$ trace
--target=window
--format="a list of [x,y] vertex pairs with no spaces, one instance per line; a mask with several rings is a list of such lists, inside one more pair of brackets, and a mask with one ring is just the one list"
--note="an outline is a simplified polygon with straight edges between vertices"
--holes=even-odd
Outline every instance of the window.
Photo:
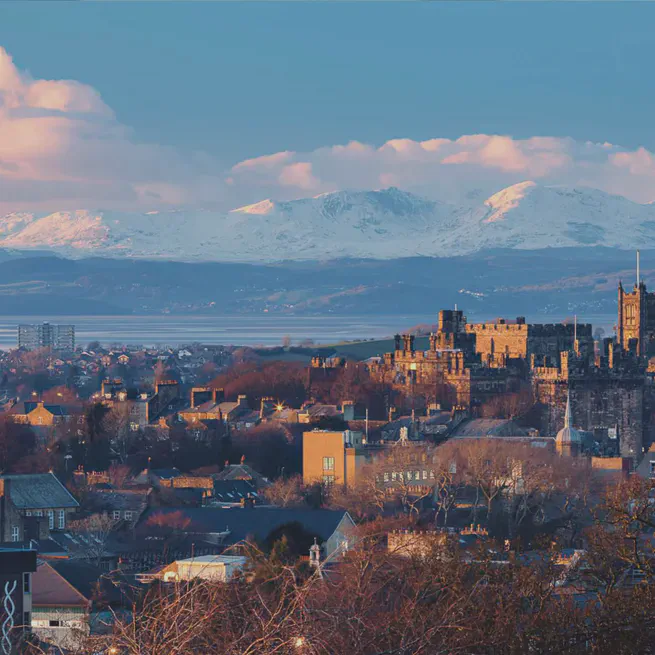
[[49,529],[52,530],[54,529],[54,510],[48,510],[48,515]]
[[20,539],[20,534],[19,527],[17,526],[12,526],[11,533],[12,542],[18,542]]
[[384,474],[384,482],[389,482],[389,474],[390,473],[386,472]]
[[26,516],[29,517],[33,514],[32,513],[30,510],[27,510],[25,513]]
[[655,477],[655,460],[651,460],[650,463],[650,477]]
[[323,484],[326,486],[330,486],[334,484],[334,476],[332,475],[324,475],[323,478]]
[[34,515],[38,517],[42,517],[43,515],[43,511],[41,510],[36,510],[34,513]]
[[132,518],[132,511],[126,511],[125,510],[124,515],[125,520],[131,520]]
[[30,593],[31,591],[31,578],[30,573],[25,572],[24,574],[23,572],[23,592],[26,593]]
[[395,472],[392,472],[392,481],[396,481],[397,477],[397,472],[393,471]]
[[428,472],[425,470],[423,470],[422,473],[423,480],[426,480],[428,477]]
[[59,620],[49,620],[49,627],[60,627],[61,625],[61,621]]
[[66,517],[65,512],[64,510],[59,510],[58,513],[58,529],[61,530],[65,529],[65,521]]
[[334,457],[323,457],[323,470],[325,471],[330,470],[330,471],[334,470]]
[[112,512],[112,517],[115,521],[116,520],[120,519],[121,514],[119,510],[116,510]]

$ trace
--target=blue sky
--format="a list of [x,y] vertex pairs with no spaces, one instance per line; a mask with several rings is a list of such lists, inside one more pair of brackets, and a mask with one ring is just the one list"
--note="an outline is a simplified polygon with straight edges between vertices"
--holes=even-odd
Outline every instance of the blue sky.
[[611,142],[632,150],[641,146],[655,152],[655,134],[651,126],[655,92],[652,69],[654,3],[645,3],[269,3],[31,3],[0,3],[0,45],[12,56],[16,67],[36,79],[72,79],[94,88],[122,126],[129,127],[131,140],[175,147],[183,151],[201,150],[213,158],[212,167],[227,169],[242,160],[285,151],[309,152],[353,140],[378,147],[392,139],[405,138],[419,141],[473,134],[499,134],[521,139],[537,136],[570,137],[577,141]]

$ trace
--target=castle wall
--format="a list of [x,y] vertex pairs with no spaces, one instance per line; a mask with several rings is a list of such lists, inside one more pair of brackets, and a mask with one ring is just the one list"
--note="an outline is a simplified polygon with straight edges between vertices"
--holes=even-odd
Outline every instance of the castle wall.
[[618,450],[621,457],[639,458],[642,454],[644,439],[644,378],[637,375],[625,375],[602,371],[579,377],[534,377],[533,384],[536,400],[543,405],[542,419],[540,430],[543,435],[554,435],[563,426],[567,395],[570,391],[573,426],[584,431],[607,433],[610,438],[615,434],[618,441]]
[[465,325],[467,333],[475,335],[475,351],[485,359],[489,357],[496,358],[500,355],[504,355],[510,358],[520,358],[528,360],[534,355],[540,357],[548,356],[557,362],[560,352],[574,349],[576,333],[581,348],[587,352],[593,352],[592,326],[588,324],[581,324],[576,327],[572,324],[537,324],[531,325],[523,323],[510,324],[502,322]]

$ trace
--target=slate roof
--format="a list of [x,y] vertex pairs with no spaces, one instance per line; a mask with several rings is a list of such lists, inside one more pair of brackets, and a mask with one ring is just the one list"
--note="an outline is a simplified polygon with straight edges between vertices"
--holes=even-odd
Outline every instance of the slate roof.
[[104,510],[129,510],[137,512],[141,511],[147,506],[150,489],[143,490],[139,489],[134,490],[129,489],[125,490],[94,490],[88,493],[88,502],[91,507]]
[[233,543],[245,540],[250,535],[259,541],[264,541],[273,530],[289,523],[299,522],[306,531],[314,535],[322,541],[326,541],[334,532],[347,513],[341,510],[258,507],[253,509],[235,508],[230,509],[206,507],[201,508],[169,507],[167,508],[153,508],[146,511],[142,516],[137,527],[138,531],[147,534],[152,528],[148,523],[148,519],[155,514],[169,514],[182,515],[191,521],[186,533],[220,533],[229,530],[228,542]]
[[151,476],[156,477],[163,480],[169,480],[177,477],[181,475],[181,472],[176,468],[163,468],[161,469],[150,469],[149,473]]
[[[12,407],[9,413],[19,415],[26,415],[35,410],[39,406],[39,402],[29,401],[18,403]],[[55,416],[69,416],[70,413],[67,407],[57,404],[44,403],[43,408]]]
[[247,464],[234,464],[232,465],[228,465],[219,473],[213,476],[215,480],[246,480],[250,481],[258,488],[270,485],[270,481]]
[[255,486],[250,481],[237,479],[238,480],[215,480],[213,487],[213,500],[226,503],[238,503],[249,494],[257,500],[259,500]]
[[479,437],[508,436],[524,437],[529,436],[529,432],[512,421],[504,419],[474,419],[465,421],[456,428],[453,434],[454,437]]
[[101,569],[87,562],[68,559],[54,560],[49,563],[56,571],[60,575],[73,587],[86,598],[93,600],[101,598],[105,601],[118,601],[122,598],[120,589],[110,581]]
[[320,404],[313,404],[304,408],[300,413],[306,413],[310,418],[327,417],[337,417],[342,415],[342,413],[336,405]]
[[45,606],[56,607],[87,607],[90,600],[73,586],[55,569],[51,563],[41,562],[32,577],[32,601],[33,607]]
[[12,502],[18,510],[60,508],[78,508],[79,504],[66,488],[56,477],[52,472],[41,474],[13,474],[0,476],[1,480],[10,481],[10,488],[9,492]]

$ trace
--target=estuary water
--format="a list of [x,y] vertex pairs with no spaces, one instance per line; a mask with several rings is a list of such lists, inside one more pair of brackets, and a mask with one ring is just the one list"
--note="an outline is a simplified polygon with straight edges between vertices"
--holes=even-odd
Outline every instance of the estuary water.
[[[174,315],[138,316],[0,316],[0,349],[6,350],[17,347],[17,326],[21,323],[39,323],[45,321],[58,324],[74,324],[76,329],[76,342],[83,346],[92,341],[99,341],[104,345],[119,344],[157,346],[166,345],[177,346],[197,342],[214,345],[279,346],[287,336],[294,346],[309,338],[316,344],[328,344],[342,341],[385,338],[419,324],[432,324],[437,322],[437,315],[431,313],[410,315],[334,316],[300,316],[267,314],[228,316],[186,316]],[[609,314],[579,317],[580,322],[590,322],[610,333],[616,317]],[[558,323],[567,317],[535,315],[527,317],[528,322]],[[494,317],[473,314],[468,321],[489,320]]]

